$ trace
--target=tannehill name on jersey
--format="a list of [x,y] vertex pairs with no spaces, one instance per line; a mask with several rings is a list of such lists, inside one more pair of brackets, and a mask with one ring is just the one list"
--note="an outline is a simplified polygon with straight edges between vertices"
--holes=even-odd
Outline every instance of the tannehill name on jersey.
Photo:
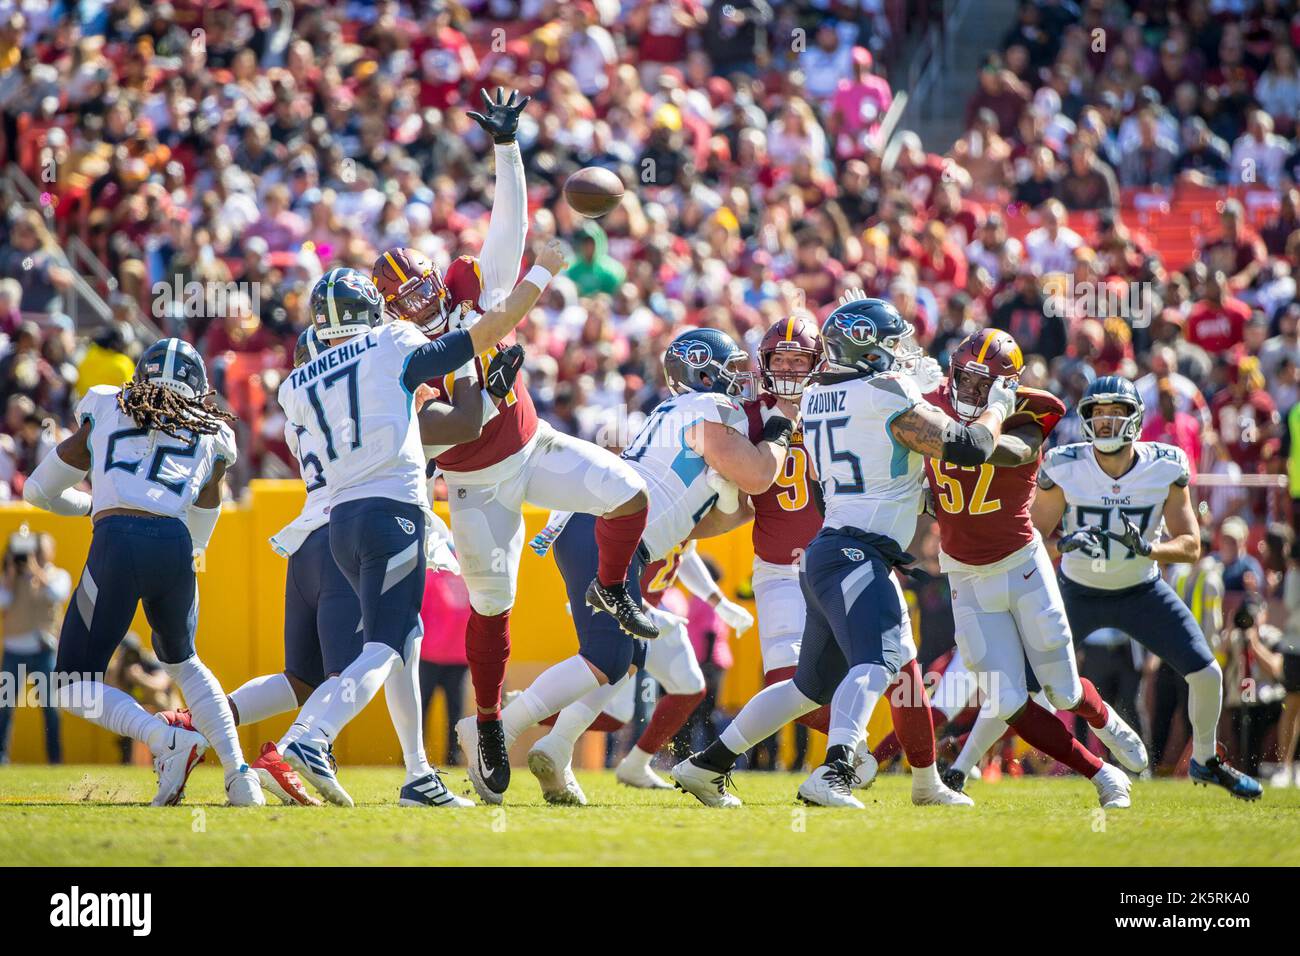
[[376,339],[370,336],[363,337],[328,348],[317,358],[295,369],[291,374],[292,388],[299,388],[318,375],[337,367],[373,348],[377,347],[378,343]]

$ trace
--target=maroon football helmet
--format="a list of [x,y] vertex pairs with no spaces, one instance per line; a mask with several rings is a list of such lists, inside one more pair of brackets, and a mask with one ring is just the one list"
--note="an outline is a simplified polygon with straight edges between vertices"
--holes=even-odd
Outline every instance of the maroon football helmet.
[[[811,318],[800,316],[793,316],[777,321],[764,335],[759,346],[759,364],[761,381],[764,391],[783,398],[798,398],[810,380],[814,371],[821,362],[823,352],[821,337],[817,326]],[[771,367],[772,357],[778,353],[808,355],[810,362],[808,372],[773,371]]]
[[973,333],[961,342],[952,354],[949,371],[949,388],[954,409],[963,420],[970,421],[979,416],[987,406],[988,394],[994,380],[999,377],[1018,378],[1024,365],[1022,352],[1014,338],[1007,332],[990,328]]
[[445,331],[448,321],[447,311],[448,293],[442,276],[434,264],[418,250],[407,248],[399,248],[385,251],[376,259],[372,269],[372,278],[384,298],[387,310],[397,318],[412,322],[432,339]]

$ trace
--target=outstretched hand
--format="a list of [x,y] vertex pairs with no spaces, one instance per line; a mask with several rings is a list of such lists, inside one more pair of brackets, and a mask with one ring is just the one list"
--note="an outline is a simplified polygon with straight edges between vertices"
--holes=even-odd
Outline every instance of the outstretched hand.
[[520,97],[518,91],[512,89],[507,99],[505,90],[501,87],[497,87],[495,102],[485,89],[479,91],[484,104],[484,112],[468,111],[467,115],[471,118],[492,137],[496,144],[507,144],[515,141],[520,115],[531,100],[529,96]]

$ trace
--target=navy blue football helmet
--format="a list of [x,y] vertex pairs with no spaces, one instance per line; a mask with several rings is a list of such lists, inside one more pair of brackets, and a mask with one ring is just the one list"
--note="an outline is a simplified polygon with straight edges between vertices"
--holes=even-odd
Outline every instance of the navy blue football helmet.
[[296,342],[293,359],[295,369],[320,355],[321,347],[313,326],[309,326],[301,332]]
[[[1127,379],[1117,375],[1100,376],[1088,386],[1078,405],[1082,436],[1104,455],[1114,453],[1137,440],[1141,432],[1144,415],[1144,403],[1134,384]],[[1128,409],[1128,414],[1123,416],[1105,416],[1094,419],[1093,410],[1097,405],[1118,404]],[[1111,422],[1110,434],[1101,438],[1095,434],[1095,425],[1104,421]]]
[[663,362],[668,387],[675,395],[690,392],[715,392],[734,397],[753,397],[753,376],[749,368],[749,357],[729,336],[719,330],[708,328],[692,328],[678,334],[669,345],[664,355]]
[[912,339],[913,329],[892,304],[885,300],[876,298],[862,298],[840,304],[823,322],[821,332],[827,362],[842,369],[869,375],[889,371],[920,357],[920,350]]
[[359,270],[348,268],[335,268],[323,275],[313,287],[309,302],[310,315],[317,336],[325,345],[335,339],[362,334],[383,322],[383,299],[371,278]]
[[187,399],[193,400],[205,395],[209,390],[208,378],[202,357],[192,345],[179,338],[164,338],[153,343],[141,356],[136,366],[135,377],[137,381],[154,383]]

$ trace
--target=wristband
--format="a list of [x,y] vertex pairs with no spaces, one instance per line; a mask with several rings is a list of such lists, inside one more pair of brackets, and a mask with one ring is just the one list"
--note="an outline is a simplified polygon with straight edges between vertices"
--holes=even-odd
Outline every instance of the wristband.
[[793,429],[793,425],[789,419],[775,414],[765,422],[761,436],[761,441],[769,442],[788,449]]
[[534,265],[525,276],[524,280],[536,286],[544,292],[547,287],[554,277],[552,273],[547,269],[539,265]]

